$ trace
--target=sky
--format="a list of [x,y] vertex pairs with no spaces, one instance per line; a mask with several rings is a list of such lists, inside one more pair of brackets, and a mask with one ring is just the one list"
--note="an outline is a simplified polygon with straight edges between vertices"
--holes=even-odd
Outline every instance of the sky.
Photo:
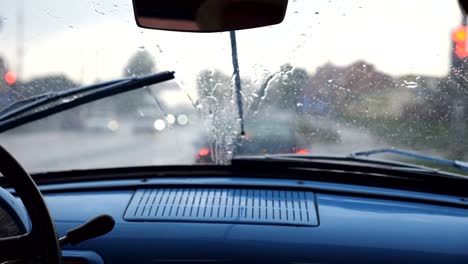
[[[450,33],[462,21],[456,0],[290,0],[286,19],[282,24],[270,27],[238,32],[239,57],[242,75],[253,77],[277,71],[282,64],[289,63],[313,73],[316,68],[328,62],[339,65],[348,65],[360,59],[372,64],[379,70],[395,76],[407,74],[441,76],[447,74],[450,66]],[[141,29],[136,26],[133,15],[131,0],[102,0],[98,1],[84,0],[24,0],[24,37],[23,80],[50,74],[64,74],[77,81],[87,83],[121,77],[128,58],[137,51],[146,50],[152,54],[159,70],[175,70],[180,81],[188,87],[193,88],[197,73],[204,69],[220,69],[227,73],[232,72],[229,33],[202,34],[171,32]],[[17,17],[19,0],[0,0],[0,56],[6,58],[10,68],[15,69],[18,63],[16,52]]]

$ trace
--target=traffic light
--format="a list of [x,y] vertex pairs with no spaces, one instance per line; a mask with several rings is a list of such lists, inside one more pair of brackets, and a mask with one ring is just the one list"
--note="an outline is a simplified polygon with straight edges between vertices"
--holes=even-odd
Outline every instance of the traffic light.
[[452,40],[454,41],[455,45],[454,51],[456,56],[461,59],[468,57],[468,51],[467,44],[468,34],[467,32],[468,28],[465,26],[459,26],[452,34]]
[[11,71],[7,71],[4,76],[4,78],[5,82],[9,85],[12,85],[16,83],[17,79],[17,77],[15,73]]

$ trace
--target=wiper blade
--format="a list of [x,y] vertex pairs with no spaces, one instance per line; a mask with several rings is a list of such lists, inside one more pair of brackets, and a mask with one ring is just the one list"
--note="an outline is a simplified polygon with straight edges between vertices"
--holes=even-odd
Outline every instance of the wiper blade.
[[45,94],[43,94],[32,97],[25,99],[17,101],[8,105],[0,110],[0,120],[4,118],[3,117],[10,113],[13,113],[15,109],[18,109],[26,105],[42,99],[49,96],[49,93]]
[[48,93],[14,103],[6,108],[8,109],[0,111],[0,133],[28,123],[84,104],[115,95],[174,79],[174,72],[165,71],[163,72],[146,76],[121,79],[74,89],[56,93]]
[[12,117],[20,115],[33,109],[39,106],[45,105],[54,101],[64,98],[94,90],[107,86],[126,81],[130,80],[132,78],[121,79],[82,87],[59,92],[49,92],[41,94],[22,100],[17,101],[7,106],[0,111],[0,121],[2,121]]
[[352,157],[366,156],[366,157],[378,154],[389,153],[413,158],[423,160],[429,161],[434,163],[453,167],[464,171],[468,171],[468,163],[462,161],[445,159],[417,153],[398,149],[390,148],[379,149],[371,150],[367,151],[355,152],[349,155]]

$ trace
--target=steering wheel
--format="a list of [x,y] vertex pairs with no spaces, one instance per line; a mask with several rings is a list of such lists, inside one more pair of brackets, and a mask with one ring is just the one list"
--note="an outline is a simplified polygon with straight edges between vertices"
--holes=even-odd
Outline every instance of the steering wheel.
[[0,239],[0,263],[11,260],[40,258],[40,262],[51,264],[61,264],[61,252],[54,224],[47,207],[39,190],[33,180],[30,176],[13,156],[0,145],[0,173],[9,180],[12,186],[23,203],[29,215],[32,225],[31,232],[25,235],[18,236]]

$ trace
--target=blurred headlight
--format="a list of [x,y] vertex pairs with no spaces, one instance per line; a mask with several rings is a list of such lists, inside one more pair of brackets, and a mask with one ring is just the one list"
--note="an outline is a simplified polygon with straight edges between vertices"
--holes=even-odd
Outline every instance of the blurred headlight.
[[183,126],[188,124],[188,120],[189,121],[187,116],[183,114],[179,115],[177,118],[177,122],[178,124]]
[[157,119],[154,123],[154,127],[157,131],[161,131],[165,129],[166,127],[166,122],[165,124],[164,120],[160,119]]
[[174,115],[170,114],[168,114],[166,118],[168,123],[172,125],[173,124],[176,122],[176,119]]
[[119,130],[120,126],[118,121],[114,120],[110,120],[107,124],[107,128],[112,131],[116,131]]

